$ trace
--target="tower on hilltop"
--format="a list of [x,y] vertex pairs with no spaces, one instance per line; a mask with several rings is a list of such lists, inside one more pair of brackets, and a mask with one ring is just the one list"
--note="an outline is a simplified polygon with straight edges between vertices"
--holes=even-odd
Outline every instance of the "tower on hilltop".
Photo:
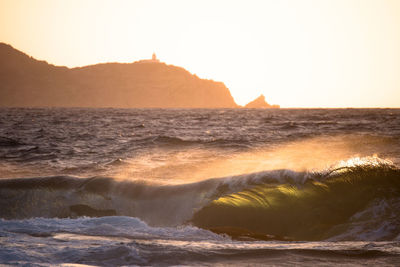
[[152,57],[151,59],[147,59],[138,61],[138,63],[160,63],[160,61],[161,60],[157,59],[155,52],[154,54],[153,52]]

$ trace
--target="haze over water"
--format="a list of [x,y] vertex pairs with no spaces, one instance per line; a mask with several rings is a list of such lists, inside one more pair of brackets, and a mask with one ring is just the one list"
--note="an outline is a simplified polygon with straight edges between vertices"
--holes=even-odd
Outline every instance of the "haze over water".
[[397,266],[400,258],[400,0],[252,0],[248,1],[108,0],[1,0],[0,5],[0,265],[25,266],[255,266]]
[[0,176],[1,216],[0,227],[0,262],[4,264],[25,264],[49,265],[71,263],[105,266],[118,265],[213,265],[274,264],[278,265],[343,264],[395,265],[400,257],[399,238],[400,173],[399,168],[400,111],[396,109],[314,109],[309,110],[191,109],[37,109],[1,108],[0,119]]

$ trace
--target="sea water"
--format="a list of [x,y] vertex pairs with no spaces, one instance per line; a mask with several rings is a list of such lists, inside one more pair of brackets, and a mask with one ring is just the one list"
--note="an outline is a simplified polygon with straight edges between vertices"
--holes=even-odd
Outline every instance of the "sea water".
[[0,114],[0,264],[48,266],[59,265],[85,265],[104,266],[129,265],[223,265],[330,266],[334,264],[347,266],[368,265],[398,265],[400,260],[400,109],[274,109],[260,110],[238,109],[133,109],[1,108]]

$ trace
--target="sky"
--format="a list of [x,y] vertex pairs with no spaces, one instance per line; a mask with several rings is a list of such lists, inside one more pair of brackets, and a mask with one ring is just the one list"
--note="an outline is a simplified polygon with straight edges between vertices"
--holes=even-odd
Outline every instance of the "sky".
[[224,82],[238,104],[243,105],[262,94],[270,104],[278,104],[282,107],[400,107],[400,1],[396,0],[249,0],[243,1],[225,0],[154,0],[132,1],[114,0],[110,1],[92,0],[0,0],[0,42],[5,42],[37,59],[44,60],[52,64],[73,67],[106,62],[130,62],[150,58],[154,51],[162,62],[183,67],[199,77]]

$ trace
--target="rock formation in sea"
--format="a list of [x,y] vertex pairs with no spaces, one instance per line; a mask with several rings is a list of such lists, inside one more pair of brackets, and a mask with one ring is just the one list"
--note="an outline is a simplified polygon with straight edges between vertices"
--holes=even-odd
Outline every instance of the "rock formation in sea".
[[245,105],[244,108],[278,108],[281,106],[277,105],[272,105],[268,104],[265,100],[265,96],[264,95],[260,95],[259,97]]
[[210,80],[201,79],[180,67],[165,64],[156,59],[154,54],[152,60],[145,60],[132,63],[107,63],[74,68],[51,65],[44,61],[39,61],[23,53],[4,43],[0,43],[0,106],[17,107],[98,107],[131,108],[238,108],[229,90],[223,83]]

